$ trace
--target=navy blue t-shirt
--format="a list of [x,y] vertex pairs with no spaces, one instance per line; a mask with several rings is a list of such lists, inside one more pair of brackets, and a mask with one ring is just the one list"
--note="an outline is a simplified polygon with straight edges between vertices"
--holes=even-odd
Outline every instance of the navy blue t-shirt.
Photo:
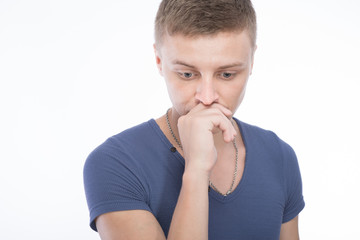
[[[165,136],[153,118],[148,121],[109,138],[89,155],[84,166],[84,184],[90,215],[90,227],[96,231],[95,218],[107,212],[140,209],[150,211],[156,218],[167,236],[173,214],[181,187],[185,161],[179,153],[171,151],[172,145]],[[302,184],[300,172],[296,156],[292,148],[273,133],[245,123],[235,119],[239,127],[246,149],[245,167],[241,181],[234,191],[226,197],[211,189],[209,193],[209,239],[262,239],[279,239],[281,225],[297,216],[305,205],[302,194]]]

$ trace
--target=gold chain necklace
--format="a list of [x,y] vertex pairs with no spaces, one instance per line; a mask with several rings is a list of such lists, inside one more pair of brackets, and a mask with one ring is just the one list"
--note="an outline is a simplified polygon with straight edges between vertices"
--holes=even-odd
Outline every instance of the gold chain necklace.
[[[226,196],[230,194],[233,190],[236,178],[238,165],[238,150],[235,139],[233,140],[233,144],[235,151],[235,170],[233,176],[232,183],[229,190],[224,194],[220,192],[210,180],[209,178],[209,186],[210,186],[217,192],[224,196]],[[166,113],[166,119],[168,127],[173,138],[178,145],[181,150],[183,150],[182,146],[180,142],[175,135],[170,124],[169,118],[168,114],[169,115],[170,108],[169,108]]]

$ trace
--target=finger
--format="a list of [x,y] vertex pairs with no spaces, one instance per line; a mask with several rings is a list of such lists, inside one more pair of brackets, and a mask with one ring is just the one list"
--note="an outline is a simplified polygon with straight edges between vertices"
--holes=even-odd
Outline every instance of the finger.
[[212,124],[208,126],[208,130],[215,134],[217,129],[221,130],[223,134],[224,140],[227,142],[232,141],[237,133],[231,121],[232,112],[227,108],[220,104],[213,104],[210,106],[206,106],[200,103],[194,107],[188,114],[188,116],[192,116],[196,118],[198,117],[211,120]]
[[[197,115],[198,116],[202,118],[213,119],[212,123],[214,123],[208,128],[212,128],[210,130],[214,133],[216,128],[224,127],[224,129],[220,129],[225,133],[225,135],[227,139],[229,135],[231,139],[232,138],[237,134],[236,130],[231,120],[225,115],[224,114],[222,110],[227,108],[224,108],[220,105],[215,106],[209,107],[203,110],[198,112]],[[222,125],[219,125],[220,121],[224,121]],[[226,125],[230,129],[225,129]],[[218,119],[214,121],[217,117],[219,117]],[[216,124],[216,125],[213,124],[217,123]]]
[[233,121],[232,120],[232,116],[233,114],[231,110],[220,104],[213,104],[213,107],[217,108],[222,111],[222,112],[227,118],[230,122],[232,127],[231,126],[232,131],[229,132],[231,136],[231,132],[232,133],[232,137],[231,137],[233,141],[233,137],[237,135],[237,132]]
[[212,125],[209,130],[213,132],[214,132],[215,129],[218,129],[222,131],[224,141],[227,142],[231,142],[234,138],[236,134],[236,131],[230,120],[225,116],[221,114],[222,115],[212,115],[211,121]]
[[214,107],[219,109],[219,111],[220,109],[222,113],[229,118],[230,116],[231,118],[233,114],[231,110],[220,104],[216,103],[212,104],[211,107]]
[[200,103],[191,109],[189,113],[196,113],[200,111],[202,111],[206,109],[210,109],[215,108],[219,109],[223,114],[229,118],[232,117],[232,113],[233,114],[231,110],[220,104],[216,103],[213,104],[209,106],[204,105],[203,103]]

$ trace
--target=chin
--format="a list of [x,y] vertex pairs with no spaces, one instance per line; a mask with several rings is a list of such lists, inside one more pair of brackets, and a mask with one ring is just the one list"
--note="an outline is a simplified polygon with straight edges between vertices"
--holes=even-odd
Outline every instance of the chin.
[[189,114],[187,113],[191,110],[187,110],[183,108],[185,107],[181,107],[173,105],[172,107],[172,111],[178,115],[179,117],[184,115]]
[[187,115],[196,105],[197,104],[189,105],[182,104],[180,105],[175,105],[173,104],[172,108],[174,109],[179,116]]

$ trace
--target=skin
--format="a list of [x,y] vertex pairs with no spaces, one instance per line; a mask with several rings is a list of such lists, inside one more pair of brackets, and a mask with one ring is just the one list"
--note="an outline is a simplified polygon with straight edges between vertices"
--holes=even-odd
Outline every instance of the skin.
[[[245,149],[239,130],[236,125],[232,123],[231,118],[241,103],[244,97],[247,83],[253,67],[255,47],[252,47],[247,31],[241,32],[223,32],[213,36],[202,36],[191,38],[180,35],[171,36],[165,35],[161,46],[154,46],[157,66],[166,83],[169,95],[173,105],[169,116],[172,127],[177,138],[181,140],[183,151],[179,150],[185,160],[185,168],[182,187],[169,230],[168,239],[208,239],[208,184],[209,178],[220,191],[225,193],[229,188],[234,170],[234,158],[235,154],[232,141],[235,140],[239,150],[238,173],[235,183],[235,188],[241,179],[244,167]],[[156,218],[150,213],[142,210],[124,211],[107,213],[98,217],[96,224],[102,239],[166,239]],[[299,239],[298,232],[298,216],[292,220],[281,225],[280,240],[288,240]],[[164,116],[156,120],[161,129],[173,145],[177,146],[169,132]]]

